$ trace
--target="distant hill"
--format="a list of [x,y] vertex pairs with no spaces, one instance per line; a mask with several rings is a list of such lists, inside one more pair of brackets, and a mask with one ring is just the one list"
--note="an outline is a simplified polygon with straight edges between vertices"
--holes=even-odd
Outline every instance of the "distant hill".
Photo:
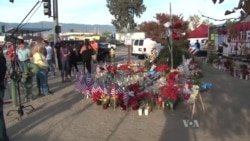
[[[62,28],[62,32],[69,32],[71,29],[75,31],[76,32],[92,32],[96,33],[109,32],[114,33],[115,31],[115,30],[114,26],[110,25],[102,25],[94,24],[96,25],[82,24],[66,23],[62,23],[60,24]],[[27,23],[22,25],[23,27],[38,28],[53,28],[53,22],[41,21],[42,22]],[[17,27],[18,25],[18,23],[10,23],[0,22],[0,26],[5,25],[6,30],[11,29],[9,28]],[[52,32],[51,30],[50,32]]]

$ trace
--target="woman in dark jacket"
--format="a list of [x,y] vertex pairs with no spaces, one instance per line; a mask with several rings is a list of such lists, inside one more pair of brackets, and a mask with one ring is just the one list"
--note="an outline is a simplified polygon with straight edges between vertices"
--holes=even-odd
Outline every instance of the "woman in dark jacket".
[[85,39],[84,45],[82,47],[80,51],[80,53],[82,57],[83,62],[84,72],[85,74],[85,68],[87,69],[88,73],[91,73],[91,66],[92,54],[92,52],[93,54],[92,49],[89,39]]
[[79,70],[77,64],[78,53],[74,43],[73,46],[71,43],[69,46],[70,48],[70,52],[72,53],[70,53],[69,68],[69,76],[72,76],[72,67],[74,67],[76,72],[80,71]]

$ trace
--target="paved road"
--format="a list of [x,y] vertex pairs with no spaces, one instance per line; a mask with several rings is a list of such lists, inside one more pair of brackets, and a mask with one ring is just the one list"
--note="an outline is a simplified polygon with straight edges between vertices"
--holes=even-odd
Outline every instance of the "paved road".
[[[55,94],[43,97],[33,101],[30,103],[37,109],[34,111],[25,110],[25,115],[23,120],[19,122],[16,120],[17,114],[14,113],[7,117],[6,120],[9,134],[13,141],[52,141],[56,140],[61,141],[104,141],[119,141],[123,140],[140,141],[193,141],[249,141],[250,135],[250,113],[249,109],[250,105],[249,101],[250,97],[249,93],[250,89],[250,80],[247,81],[236,78],[232,78],[229,74],[213,68],[207,65],[203,65],[203,70],[204,76],[203,81],[212,83],[213,87],[210,91],[201,93],[205,104],[206,112],[202,112],[199,105],[194,118],[198,123],[200,127],[184,127],[183,120],[191,124],[191,120],[186,118],[190,113],[185,113],[183,104],[180,104],[174,112],[157,110],[152,113],[147,117],[139,117],[135,111],[126,112],[109,110],[105,111],[95,105],[89,100],[82,100],[81,95],[74,91],[74,87],[71,82],[62,84],[59,77],[50,77],[50,85]],[[11,108],[7,107],[5,112]],[[126,50],[122,48],[122,52]]]

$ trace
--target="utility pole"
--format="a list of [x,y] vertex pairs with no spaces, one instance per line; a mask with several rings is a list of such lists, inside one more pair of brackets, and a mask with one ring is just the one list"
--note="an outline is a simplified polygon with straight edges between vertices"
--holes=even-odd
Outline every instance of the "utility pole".
[[[172,35],[168,38],[170,38],[169,42],[170,41],[169,45],[170,43],[170,50],[171,64],[171,69],[173,69],[173,44]],[[170,5],[170,21],[171,27],[173,25],[172,20],[172,12],[171,1],[169,7]],[[172,33],[171,32],[171,34],[172,34]]]
[[59,36],[60,30],[61,30],[59,25],[58,14],[58,0],[53,0],[53,14],[54,28],[54,45],[56,43]]

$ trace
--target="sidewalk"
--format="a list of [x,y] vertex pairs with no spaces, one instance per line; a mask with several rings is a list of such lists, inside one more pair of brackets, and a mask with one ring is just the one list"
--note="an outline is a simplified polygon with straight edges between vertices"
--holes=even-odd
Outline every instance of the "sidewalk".
[[[62,83],[59,76],[50,79],[50,85],[55,94],[42,97],[29,103],[35,107],[34,111],[25,110],[25,114],[22,121],[18,121],[14,118],[19,116],[15,112],[6,118],[7,130],[12,141],[167,141],[231,141],[248,141],[250,137],[250,113],[249,109],[250,105],[249,98],[250,100],[250,80],[247,81],[236,78],[232,78],[229,74],[208,66],[203,66],[204,82],[211,82],[213,85],[213,89],[202,94],[203,100],[205,104],[206,112],[202,112],[199,108],[195,115],[194,119],[198,121],[200,127],[185,127],[183,123],[185,119],[184,108],[181,103],[174,112],[168,111],[156,110],[150,113],[149,116],[138,116],[136,111],[122,111],[119,109],[112,109],[102,110],[102,108],[92,103],[90,99],[83,99],[79,93],[74,91],[74,87],[73,83]],[[4,112],[6,112],[13,107],[6,107]]]

